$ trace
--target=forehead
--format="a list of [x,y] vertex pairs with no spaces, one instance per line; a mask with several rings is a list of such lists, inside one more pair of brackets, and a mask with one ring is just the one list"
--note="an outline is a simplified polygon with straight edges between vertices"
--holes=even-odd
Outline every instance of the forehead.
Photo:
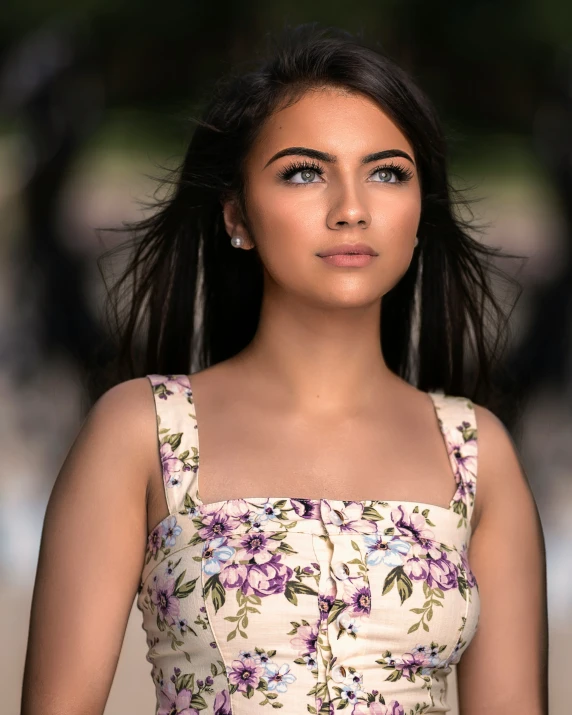
[[276,152],[288,146],[305,146],[335,154],[340,160],[358,158],[369,153],[389,148],[400,148],[413,155],[414,149],[406,137],[374,100],[359,93],[337,88],[322,88],[307,91],[294,103],[273,113],[265,122],[250,153],[250,158],[254,163],[265,162]]

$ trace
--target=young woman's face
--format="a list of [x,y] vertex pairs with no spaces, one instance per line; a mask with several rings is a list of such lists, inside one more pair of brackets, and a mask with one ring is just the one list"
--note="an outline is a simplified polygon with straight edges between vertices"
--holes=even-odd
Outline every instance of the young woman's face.
[[[377,104],[366,96],[335,89],[324,89],[306,92],[299,101],[271,116],[264,126],[248,157],[246,164],[246,203],[249,233],[245,225],[227,220],[227,228],[246,239],[248,247],[255,244],[274,288],[282,289],[316,305],[350,307],[377,301],[396,284],[406,271],[411,261],[421,208],[420,184],[412,146]],[[331,250],[350,251],[357,244],[356,249],[369,251],[375,255],[320,257]],[[225,208],[225,216],[228,220],[233,214]],[[341,243],[349,246],[336,249]]]

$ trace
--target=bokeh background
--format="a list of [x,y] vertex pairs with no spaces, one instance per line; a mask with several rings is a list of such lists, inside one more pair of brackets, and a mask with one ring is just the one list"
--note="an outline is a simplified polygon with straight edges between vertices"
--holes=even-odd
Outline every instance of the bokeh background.
[[[547,548],[550,630],[550,689],[552,714],[568,713],[572,695],[568,666],[572,628],[572,109],[572,4],[567,0],[470,0],[421,2],[417,0],[357,0],[353,2],[275,0],[271,2],[167,0],[11,0],[0,9],[0,533],[0,625],[4,655],[0,686],[3,713],[18,713],[33,582],[46,503],[58,471],[99,386],[93,382],[108,346],[103,313],[104,284],[96,258],[122,241],[123,234],[96,231],[142,217],[157,187],[156,179],[179,162],[201,102],[220,74],[249,58],[268,32],[310,20],[361,32],[413,74],[437,105],[449,136],[452,182],[479,197],[472,212],[489,227],[481,240],[526,259],[503,260],[500,265],[520,282],[523,291],[511,318],[511,337],[504,364],[507,400],[498,408],[516,443],[541,513]],[[134,607],[105,715],[154,712],[154,696],[139,613]]]

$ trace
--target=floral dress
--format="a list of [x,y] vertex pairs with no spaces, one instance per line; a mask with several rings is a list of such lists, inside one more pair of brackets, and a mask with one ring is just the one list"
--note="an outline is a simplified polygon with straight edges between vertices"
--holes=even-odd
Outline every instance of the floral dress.
[[412,715],[448,712],[447,677],[473,638],[479,619],[478,587],[467,558],[476,485],[477,435],[474,407],[467,398],[430,392],[457,485],[448,507],[401,501],[349,501],[285,497],[247,498],[203,504],[198,494],[199,440],[191,385],[188,375],[148,375],[153,390],[164,485],[169,513],[150,533],[136,603],[143,617],[159,715],[247,715],[279,708],[286,715],[346,711],[345,715]]

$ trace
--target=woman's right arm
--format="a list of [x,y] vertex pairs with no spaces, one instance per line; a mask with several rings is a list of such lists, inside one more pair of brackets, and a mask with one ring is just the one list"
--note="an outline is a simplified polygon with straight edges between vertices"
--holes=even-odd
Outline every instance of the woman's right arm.
[[24,674],[21,715],[101,715],[104,711],[120,654],[129,615],[136,594],[143,565],[147,531],[146,504],[147,490],[154,460],[158,461],[156,425],[152,394],[147,378],[137,378],[116,385],[99,398],[90,411],[59,472],[49,500],[44,521],[32,605]]

